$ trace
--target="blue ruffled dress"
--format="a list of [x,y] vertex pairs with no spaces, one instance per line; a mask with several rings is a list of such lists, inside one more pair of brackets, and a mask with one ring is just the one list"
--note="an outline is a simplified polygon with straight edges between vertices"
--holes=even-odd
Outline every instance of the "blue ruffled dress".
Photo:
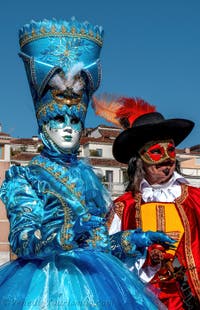
[[[5,180],[0,191],[1,198],[6,206],[8,216],[10,223],[10,234],[9,239],[12,250],[19,258],[0,267],[0,309],[13,310],[33,310],[46,309],[51,310],[82,309],[116,310],[127,309],[158,309],[159,307],[156,301],[135,276],[116,258],[110,252],[110,241],[104,221],[108,196],[91,168],[85,163],[74,158],[71,159],[70,164],[64,164],[43,154],[35,157],[27,167],[13,166],[7,171]],[[98,225],[90,225],[91,218],[101,219]]]

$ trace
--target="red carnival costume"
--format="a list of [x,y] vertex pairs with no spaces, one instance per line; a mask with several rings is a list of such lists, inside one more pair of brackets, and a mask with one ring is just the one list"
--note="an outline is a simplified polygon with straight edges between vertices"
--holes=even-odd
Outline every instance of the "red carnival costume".
[[[200,189],[187,185],[187,181],[182,177],[176,157],[175,147],[181,143],[190,133],[194,125],[192,121],[185,119],[165,119],[162,114],[155,111],[155,107],[150,105],[142,99],[126,98],[110,98],[94,99],[95,112],[116,124],[121,125],[125,130],[120,133],[113,143],[113,156],[120,163],[128,164],[127,172],[129,181],[125,194],[115,200],[114,206],[108,218],[108,223],[110,234],[125,230],[142,229],[142,231],[160,231],[165,233],[175,240],[174,248],[155,249],[155,261],[148,259],[151,255],[151,246],[136,263],[131,264],[129,257],[125,262],[131,270],[137,270],[139,276],[143,282],[152,284],[162,302],[171,310],[192,309],[200,309],[200,272]],[[177,270],[186,271],[188,282],[184,279],[184,283],[188,283],[191,291],[192,306],[188,306],[180,289],[181,277],[179,280]],[[178,260],[179,267],[175,266]]]
[[[167,225],[171,226],[176,212],[180,221],[179,224],[182,230],[181,234],[181,238],[178,243],[175,251],[171,251],[174,258],[177,257],[180,264],[185,267],[188,281],[193,295],[200,300],[200,242],[200,189],[184,184],[182,186],[182,193],[180,197],[175,200],[174,204],[157,202],[149,204],[150,203],[143,203],[141,199],[141,194],[139,193],[133,198],[132,193],[128,192],[116,199],[115,206],[110,215],[109,221],[112,222],[115,212],[121,220],[121,229],[124,230],[133,229],[141,227],[144,231],[149,229],[154,230],[161,230],[170,233],[171,231],[171,235],[176,234],[177,230],[177,218],[174,227],[167,227]],[[146,215],[148,218],[148,212],[145,216],[145,207],[149,206],[155,208],[155,212],[151,214],[151,221],[144,220]],[[171,217],[172,204],[174,207],[174,212],[173,217]],[[159,296],[161,300],[166,297],[163,293],[163,296]],[[152,227],[153,223],[156,223],[156,227]],[[172,285],[167,285],[172,290]],[[170,232],[168,228],[172,229]],[[152,212],[152,208],[151,208],[150,212]],[[171,291],[171,296],[173,295]]]

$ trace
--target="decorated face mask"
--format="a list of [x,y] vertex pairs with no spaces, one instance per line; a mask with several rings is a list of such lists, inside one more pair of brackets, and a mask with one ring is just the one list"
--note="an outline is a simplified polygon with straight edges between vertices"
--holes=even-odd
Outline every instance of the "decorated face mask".
[[175,150],[175,146],[173,140],[165,140],[167,141],[162,140],[164,141],[151,142],[147,143],[139,152],[141,158],[145,163],[149,164],[153,164],[153,165],[162,163],[163,162],[169,160],[173,162],[175,162],[176,157]]
[[80,120],[80,119],[75,116],[67,114],[63,116],[59,115],[55,117],[55,118],[51,120],[45,125],[43,125],[43,131],[48,140],[50,140],[60,149],[64,152],[71,152],[76,149],[78,148],[81,135],[82,131],[82,124]]

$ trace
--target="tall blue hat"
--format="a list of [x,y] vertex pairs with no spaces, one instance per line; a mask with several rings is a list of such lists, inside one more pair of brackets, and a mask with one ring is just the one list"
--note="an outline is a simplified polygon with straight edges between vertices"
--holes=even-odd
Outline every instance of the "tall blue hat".
[[[69,21],[62,20],[58,21],[54,19],[50,20],[44,20],[37,22],[33,21],[19,29],[20,56],[23,59],[34,104],[39,127],[57,115],[74,114],[81,119],[83,125],[89,101],[92,95],[97,89],[100,83],[101,77],[100,53],[103,41],[103,31],[101,27],[97,26],[93,26],[87,22],[80,23],[73,18]],[[62,76],[69,80],[68,85],[64,93],[53,87],[51,82],[56,75]],[[79,83],[78,91],[76,88],[77,80]]]

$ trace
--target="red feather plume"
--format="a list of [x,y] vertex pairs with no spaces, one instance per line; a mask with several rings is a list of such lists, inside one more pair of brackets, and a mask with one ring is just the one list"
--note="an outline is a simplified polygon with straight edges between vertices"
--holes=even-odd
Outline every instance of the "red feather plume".
[[151,105],[147,102],[140,98],[131,98],[121,97],[119,100],[121,104],[121,107],[117,110],[116,115],[117,119],[119,119],[123,126],[124,120],[125,122],[125,127],[129,127],[134,123],[135,119],[142,115],[147,114],[153,112],[157,111],[156,110],[155,106]]
[[157,111],[156,110],[155,106],[151,105],[143,100],[144,99],[136,98],[117,97],[113,95],[104,94],[99,97],[93,97],[93,101],[92,106],[96,114],[102,117],[108,121],[118,126],[125,128],[130,128],[133,123],[139,116],[153,112]]

